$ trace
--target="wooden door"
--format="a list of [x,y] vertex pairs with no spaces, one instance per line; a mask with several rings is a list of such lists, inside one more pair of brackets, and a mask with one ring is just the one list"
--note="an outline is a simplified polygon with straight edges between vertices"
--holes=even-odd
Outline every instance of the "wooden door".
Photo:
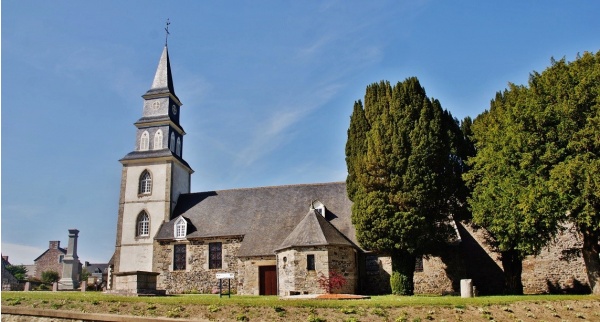
[[277,295],[277,279],[276,266],[259,266],[259,273],[260,295]]

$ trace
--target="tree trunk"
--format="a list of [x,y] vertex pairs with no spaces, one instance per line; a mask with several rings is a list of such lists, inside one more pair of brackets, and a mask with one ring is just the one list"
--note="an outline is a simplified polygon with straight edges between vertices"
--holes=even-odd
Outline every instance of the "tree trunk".
[[522,270],[522,259],[517,250],[513,250],[501,252],[501,257],[504,274],[505,294],[516,295],[523,295],[523,285],[521,280]]
[[582,253],[587,272],[588,280],[590,288],[593,294],[600,295],[600,247],[599,243],[600,239],[600,232],[593,232],[588,229],[581,229],[583,236],[583,240]]
[[391,256],[392,262],[392,275],[390,278],[392,293],[396,295],[414,295],[414,283],[413,279],[414,275],[414,270],[416,261],[416,257],[405,251],[394,251]]

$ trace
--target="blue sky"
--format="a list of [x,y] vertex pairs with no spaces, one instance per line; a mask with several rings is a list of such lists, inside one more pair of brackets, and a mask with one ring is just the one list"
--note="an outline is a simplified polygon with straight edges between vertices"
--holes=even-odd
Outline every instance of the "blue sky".
[[544,70],[552,58],[573,60],[577,53],[600,51],[600,1],[188,1],[54,1],[4,0],[1,5],[1,249],[13,264],[30,263],[47,248],[49,240],[60,240],[66,247],[68,228],[80,229],[79,256],[82,261],[107,262],[114,250],[121,166],[118,160],[134,149],[135,131],[133,123],[142,116],[142,96],[150,87],[164,43],[166,18],[170,19],[169,51],[176,93],[183,103],[180,120],[187,134],[184,140],[183,156],[196,172],[192,177],[192,191],[345,180],[344,144],[353,102],[363,97],[367,85],[384,79],[394,83],[416,75],[430,96],[437,98],[456,118],[475,117],[489,106],[489,101],[510,82],[525,83],[530,72]]

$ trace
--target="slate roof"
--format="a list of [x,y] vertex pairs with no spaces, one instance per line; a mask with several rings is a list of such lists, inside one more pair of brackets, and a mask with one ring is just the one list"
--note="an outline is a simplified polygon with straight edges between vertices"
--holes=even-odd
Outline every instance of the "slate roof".
[[167,148],[162,149],[158,150],[134,151],[130,152],[121,159],[119,161],[135,160],[145,158],[171,157],[175,157],[180,162],[187,167],[191,169],[190,165],[182,158],[175,153],[174,153]]
[[109,263],[85,263],[88,265],[84,267],[90,274],[97,273],[106,273],[108,270]]
[[167,46],[165,46],[162,53],[160,58],[159,63],[151,88],[144,96],[156,94],[171,94],[179,101],[175,93],[173,83],[171,70],[170,65],[170,61]]
[[[346,194],[346,186],[344,182],[336,183],[307,184],[227,190],[182,194],[179,198],[170,221],[162,225],[155,238],[159,240],[174,240],[174,223],[176,218],[182,214],[189,221],[187,239],[212,237],[243,236],[243,241],[239,250],[238,257],[272,255],[283,243],[305,217],[312,201],[318,200],[325,204],[327,221],[346,237],[348,242],[358,245],[354,228],[351,222],[351,203]],[[336,235],[325,227],[326,234],[330,237]]]
[[304,218],[288,236],[276,250],[281,250],[294,247],[334,245],[353,246],[353,244],[347,239],[331,224],[319,213],[315,210],[311,209]]

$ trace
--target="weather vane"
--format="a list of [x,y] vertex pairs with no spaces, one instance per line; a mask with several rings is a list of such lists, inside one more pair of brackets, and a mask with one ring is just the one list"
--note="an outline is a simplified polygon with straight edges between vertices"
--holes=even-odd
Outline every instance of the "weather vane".
[[168,18],[166,22],[165,32],[166,30],[165,42],[165,46],[167,46],[168,40],[168,38],[169,34],[170,34],[168,29],[169,29],[170,22]]

